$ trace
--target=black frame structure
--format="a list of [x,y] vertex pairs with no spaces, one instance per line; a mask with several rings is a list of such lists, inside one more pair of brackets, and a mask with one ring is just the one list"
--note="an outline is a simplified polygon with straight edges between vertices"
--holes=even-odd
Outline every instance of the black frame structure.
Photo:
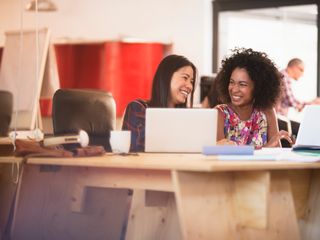
[[[281,7],[303,5],[316,4],[319,11],[320,0],[259,0],[212,0],[213,12],[213,33],[212,40],[213,38],[212,61],[212,71],[217,73],[218,67],[218,53],[219,39],[218,35],[219,29],[219,13],[225,11],[233,11],[254,9],[269,8]],[[319,29],[320,25],[320,18],[318,13],[317,16],[317,23],[318,31],[317,38],[318,36],[317,43],[317,96],[320,96],[320,33]]]

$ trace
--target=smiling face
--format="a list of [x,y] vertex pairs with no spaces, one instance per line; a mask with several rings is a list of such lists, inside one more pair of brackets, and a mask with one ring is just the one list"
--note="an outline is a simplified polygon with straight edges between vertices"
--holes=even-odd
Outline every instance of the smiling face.
[[254,104],[253,103],[253,96],[254,84],[253,82],[250,78],[246,69],[242,68],[235,68],[232,73],[231,75],[229,84],[228,89],[232,105],[233,105],[237,107],[242,107],[246,106]]
[[168,107],[175,107],[176,105],[185,103],[187,99],[189,94],[192,92],[193,88],[194,78],[194,74],[193,70],[191,66],[186,66],[177,70],[172,76],[170,84],[170,94],[168,103]]

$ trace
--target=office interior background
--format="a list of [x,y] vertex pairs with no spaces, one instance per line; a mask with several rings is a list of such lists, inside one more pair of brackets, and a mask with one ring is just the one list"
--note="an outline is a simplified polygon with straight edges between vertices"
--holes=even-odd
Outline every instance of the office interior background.
[[[30,0],[0,0],[0,46],[4,46],[5,30],[19,30],[22,16],[23,29],[34,29],[37,23],[39,27],[48,27],[52,33],[51,42],[63,41],[79,41],[120,40],[129,41],[159,42],[172,44],[172,52],[186,56],[198,66],[199,76],[212,74],[213,19],[212,0],[109,0],[80,0],[76,1],[54,0],[58,10],[53,12],[39,12],[38,17],[32,12],[24,11],[21,15],[21,10]],[[266,52],[274,61],[280,69],[284,68],[289,59],[293,57],[298,57],[304,60],[306,66],[304,77],[294,85],[295,94],[302,100],[309,100],[315,97],[317,93],[317,9],[316,4],[286,7],[257,9],[242,11],[228,11],[219,13],[219,24],[218,69],[220,61],[235,47],[250,47],[257,50]],[[299,114],[291,110],[291,118],[299,118]],[[199,99],[199,86],[196,91],[196,103]]]

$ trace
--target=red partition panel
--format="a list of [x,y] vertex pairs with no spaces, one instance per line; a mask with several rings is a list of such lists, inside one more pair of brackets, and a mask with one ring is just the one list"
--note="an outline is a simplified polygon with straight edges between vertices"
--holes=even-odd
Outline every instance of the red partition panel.
[[166,53],[167,45],[159,43],[130,43],[115,41],[107,41],[109,42],[93,43],[69,44],[56,44],[55,48],[61,88],[84,88],[99,89],[111,92],[115,99],[117,107],[117,116],[122,116],[124,109],[129,102],[136,98],[150,99],[151,87],[153,76],[159,63]]
[[165,45],[158,43],[136,43],[114,42],[108,42],[105,44],[106,48],[106,81],[107,87],[112,93],[115,99],[117,106],[117,116],[121,116],[123,113],[127,104],[134,99],[138,98],[149,99],[151,91],[151,86],[154,74],[158,65],[164,56],[165,52]]
[[75,49],[74,45],[68,44],[58,44],[54,46],[55,50],[57,65],[60,82],[60,87],[63,88],[71,88],[75,87],[75,70],[74,55]]
[[100,86],[105,82],[104,76],[104,63],[105,59],[104,52],[104,43],[92,43],[88,44],[61,44],[55,45],[58,69],[60,80],[61,88],[85,88],[100,89],[107,90]]

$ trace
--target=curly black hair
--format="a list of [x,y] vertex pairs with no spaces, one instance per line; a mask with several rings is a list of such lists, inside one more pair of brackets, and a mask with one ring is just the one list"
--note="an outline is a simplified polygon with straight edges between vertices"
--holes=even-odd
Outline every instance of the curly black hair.
[[254,101],[252,107],[262,110],[274,107],[279,97],[281,90],[282,75],[272,61],[268,57],[266,53],[255,51],[250,48],[249,49],[241,48],[236,48],[232,50],[233,54],[222,61],[222,66],[216,77],[217,85],[217,89],[219,93],[219,98],[225,103],[230,103],[231,101],[228,89],[230,78],[233,71],[237,68],[245,68],[254,84],[253,97]]

